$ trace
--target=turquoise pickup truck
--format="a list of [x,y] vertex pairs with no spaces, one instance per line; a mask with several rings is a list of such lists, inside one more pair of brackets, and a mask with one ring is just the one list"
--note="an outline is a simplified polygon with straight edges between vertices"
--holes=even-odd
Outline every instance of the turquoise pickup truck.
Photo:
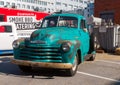
[[57,14],[53,14],[48,16],[44,18],[42,23],[40,29],[39,29],[35,31],[31,34],[30,38],[22,39],[15,40],[13,43],[14,54],[14,58],[11,61],[12,63],[17,64],[22,71],[24,71],[24,72],[32,69],[32,67],[33,67],[52,68],[53,69],[60,69],[64,70],[71,76],[75,75],[76,72],[79,64],[86,60],[91,60],[91,61],[95,59],[95,52],[91,43],[90,35],[87,27],[86,20],[83,16],[75,14],[63,13],[59,13]]

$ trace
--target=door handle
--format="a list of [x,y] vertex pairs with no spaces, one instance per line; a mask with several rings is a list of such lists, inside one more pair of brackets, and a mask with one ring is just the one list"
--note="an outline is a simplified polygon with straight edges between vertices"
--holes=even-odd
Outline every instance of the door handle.
[[15,35],[11,35],[9,36],[13,36]]

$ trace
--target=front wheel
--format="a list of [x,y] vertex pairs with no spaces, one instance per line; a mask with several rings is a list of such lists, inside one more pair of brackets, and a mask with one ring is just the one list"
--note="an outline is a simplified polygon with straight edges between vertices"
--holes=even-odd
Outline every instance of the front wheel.
[[71,69],[67,69],[66,71],[67,71],[68,76],[74,76],[76,73],[78,66],[78,55],[76,55],[74,61],[74,62]]

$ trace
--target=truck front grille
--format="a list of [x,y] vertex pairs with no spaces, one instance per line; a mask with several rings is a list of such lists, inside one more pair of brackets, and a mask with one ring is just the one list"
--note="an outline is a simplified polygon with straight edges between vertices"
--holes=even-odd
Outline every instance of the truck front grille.
[[37,60],[41,62],[62,62],[62,57],[61,53],[59,49],[59,47],[55,47],[45,46],[40,46],[36,47],[30,46],[26,46],[25,48],[20,50],[20,57],[27,59],[33,60]]

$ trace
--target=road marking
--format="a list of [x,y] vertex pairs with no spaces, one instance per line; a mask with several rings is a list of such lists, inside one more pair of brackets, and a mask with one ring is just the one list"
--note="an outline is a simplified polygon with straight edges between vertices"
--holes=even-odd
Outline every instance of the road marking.
[[10,63],[10,61],[1,61],[0,59],[0,63]]
[[120,65],[120,63],[111,61],[103,60],[95,60],[97,61],[109,63],[116,64]]
[[10,61],[4,61],[6,62],[1,62],[4,63],[10,63]]
[[103,79],[115,82],[119,82],[120,84],[120,81],[118,80],[113,79],[105,77],[100,76],[87,73],[83,72],[77,71],[77,73],[89,76],[97,78]]

